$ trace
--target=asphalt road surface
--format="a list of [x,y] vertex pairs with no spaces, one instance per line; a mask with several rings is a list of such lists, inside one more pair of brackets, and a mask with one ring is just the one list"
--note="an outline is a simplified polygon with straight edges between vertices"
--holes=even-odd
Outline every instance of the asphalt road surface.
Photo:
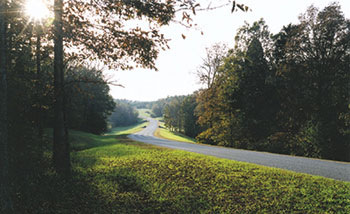
[[164,147],[188,151],[227,159],[257,164],[272,167],[280,168],[298,172],[321,176],[338,180],[346,181],[350,181],[350,163],[324,160],[275,154],[264,152],[260,152],[237,149],[230,148],[189,143],[173,141],[158,138],[153,135],[158,126],[158,122],[151,118],[147,118],[150,122],[146,128],[139,132],[128,136],[130,138],[137,141]]

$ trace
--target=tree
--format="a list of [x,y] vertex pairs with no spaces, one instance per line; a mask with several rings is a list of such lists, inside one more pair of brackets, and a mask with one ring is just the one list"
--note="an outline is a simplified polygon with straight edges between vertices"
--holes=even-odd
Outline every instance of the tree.
[[169,102],[171,103],[166,104],[164,110],[164,120],[165,126],[169,128],[172,131],[181,132],[183,129],[183,122],[182,118],[181,105],[182,97],[175,97],[175,99],[173,99]]
[[[255,142],[263,139],[270,135],[274,132],[274,122],[278,106],[277,94],[275,92],[276,90],[273,84],[269,83],[270,71],[266,60],[265,59],[264,52],[261,43],[257,38],[253,38],[248,48],[245,59],[242,65],[242,70],[238,71],[238,87],[234,93],[236,94],[238,101],[237,106],[240,111],[240,114],[244,115],[241,126],[246,127],[246,132]],[[231,99],[228,96],[227,99]]]
[[151,108],[152,114],[152,116],[157,117],[161,117],[163,114],[163,109],[164,107],[160,104],[156,103],[152,105],[152,110]]
[[270,55],[271,50],[273,46],[273,43],[271,39],[271,34],[265,21],[262,17],[260,20],[256,21],[251,25],[250,24],[246,22],[243,26],[239,28],[235,37],[235,47],[234,51],[238,54],[242,53],[244,54],[247,50],[250,43],[251,43],[253,39],[258,39],[262,45],[265,56],[268,60],[271,56]]
[[201,90],[197,98],[197,108],[198,122],[205,129],[197,137],[200,142],[251,149],[264,150],[281,153],[339,160],[349,160],[350,156],[349,108],[350,86],[349,64],[350,56],[350,21],[345,19],[338,4],[332,3],[321,11],[314,7],[310,7],[305,14],[301,16],[299,24],[285,26],[280,32],[272,37],[264,21],[260,20],[252,25],[247,24],[238,30],[235,49],[223,59],[219,68],[217,77],[208,89]]
[[53,165],[58,174],[70,176],[70,154],[69,145],[65,122],[64,99],[64,68],[63,59],[64,55],[63,48],[63,0],[54,0],[54,16],[55,14],[54,23],[54,100],[54,118],[53,141]]
[[218,44],[214,44],[211,48],[206,48],[206,54],[205,58],[202,59],[202,65],[198,68],[196,73],[199,79],[199,83],[206,85],[206,88],[211,88],[214,83],[215,82],[218,75],[218,70],[221,65],[222,65],[223,59],[228,53],[228,49],[226,45],[217,43]]
[[[60,173],[66,174],[70,172],[69,155],[69,146],[65,130],[64,117],[64,106],[63,81],[64,77],[63,62],[63,41],[65,41],[65,47],[77,50],[67,54],[68,58],[83,60],[87,59],[91,60],[98,59],[111,67],[125,69],[133,68],[135,64],[142,67],[156,69],[155,62],[159,49],[163,49],[167,48],[167,40],[164,35],[159,33],[159,27],[170,23],[175,18],[176,6],[178,11],[182,11],[183,20],[188,23],[192,20],[190,16],[186,11],[190,11],[195,15],[195,11],[201,5],[193,1],[182,0],[176,1],[120,1],[103,0],[89,1],[82,0],[72,1],[66,1],[64,6],[62,0],[54,0],[55,15],[54,26],[54,39],[55,61],[54,65],[55,81],[54,79],[55,103],[54,152],[53,161],[56,171]],[[124,27],[124,23],[136,19],[149,21],[148,29],[144,30],[138,26],[134,28],[130,28]],[[233,0],[232,13],[237,6],[240,10],[246,11],[248,8],[241,4],[237,4]],[[63,31],[65,35],[63,38]]]
[[[298,127],[305,127],[305,124],[313,124],[320,150],[320,156],[332,159],[345,160],[349,158],[349,135],[341,130],[346,130],[345,121],[339,119],[344,114],[349,111],[348,107],[349,87],[349,67],[348,63],[350,50],[349,21],[345,19],[339,5],[332,3],[321,11],[314,7],[310,7],[304,15],[300,17],[300,24],[291,28],[285,32],[281,32],[284,36],[286,43],[279,39],[280,44],[285,44],[280,52],[283,60],[279,66],[280,72],[284,79],[284,86],[288,92],[284,99],[285,106],[289,108],[295,106],[290,114],[294,114],[292,123],[301,125]],[[287,103],[295,103],[290,105]]]
[[[219,115],[223,112],[219,112],[220,106],[221,108],[221,103],[218,103],[219,99],[218,95],[222,74],[220,71],[220,68],[223,64],[225,57],[229,56],[227,45],[215,44],[210,48],[206,48],[206,56],[203,60],[202,64],[197,71],[197,76],[199,77],[200,83],[204,84],[206,88],[199,91],[197,97],[196,101],[197,103],[195,111],[195,115],[198,119],[198,123],[200,127],[203,127],[204,131],[197,136],[197,140],[202,143],[218,144],[218,138],[212,137],[217,135],[216,131],[222,128],[218,127],[219,123]],[[214,128],[217,127],[218,129]]]
[[[66,38],[65,39],[67,48],[72,47],[78,50],[70,54],[70,57],[80,59],[99,59],[114,68],[128,69],[137,66],[148,68],[156,69],[155,61],[160,49],[164,49],[168,48],[166,37],[159,32],[159,27],[170,24],[172,22],[180,23],[188,27],[192,26],[193,19],[192,18],[198,10],[209,10],[224,6],[232,6],[232,12],[239,10],[247,11],[248,7],[235,1],[230,1],[221,5],[211,6],[211,3],[207,7],[201,5],[196,0],[192,1],[187,0],[151,1],[139,1],[141,0],[126,1],[98,0],[94,1],[76,0],[78,1],[67,1],[65,7],[66,12],[64,17]],[[137,22],[142,20],[148,22],[147,28]],[[133,22],[132,27],[126,25],[129,21]],[[175,17],[180,13],[180,21]]]
[[196,94],[193,94],[188,96],[182,101],[181,106],[184,134],[190,137],[194,138],[198,135],[200,131],[200,127],[197,123],[198,118],[196,114],[195,115],[195,110],[197,106],[196,98]]
[[211,88],[205,89],[199,91],[196,99],[197,105],[195,110],[195,114],[198,118],[197,124],[204,130],[195,138],[201,143],[205,143],[215,145],[224,145],[229,146],[230,142],[226,140],[231,137],[225,133],[227,127],[223,127],[222,119],[227,118],[227,112],[220,93],[221,93],[220,85],[221,87],[223,79],[221,74],[219,79],[218,77]]
[[[200,127],[197,123],[198,118],[196,114],[195,115],[195,110],[197,106],[196,97],[196,93],[186,96],[182,96],[168,97],[167,99],[169,102],[165,104],[164,111],[164,118],[165,126],[171,130],[177,132],[182,133],[190,137],[196,137],[200,131]],[[154,105],[160,105],[158,103]]]
[[197,138],[202,142],[230,146],[241,148],[258,148],[259,141],[263,140],[274,131],[273,127],[276,111],[276,96],[274,87],[269,82],[270,72],[259,37],[247,40],[251,42],[245,52],[235,52],[230,56],[223,59],[222,65],[219,69],[220,76],[216,80],[211,88],[203,91],[199,94],[197,112],[199,116],[199,123],[206,129]]
[[68,128],[79,130],[96,134],[101,134],[107,131],[107,124],[109,116],[113,112],[115,104],[112,97],[109,94],[109,88],[107,80],[105,80],[101,69],[97,69],[96,67],[78,66],[73,64],[67,67],[65,77],[65,91],[70,93],[66,93],[66,103],[67,124]]
[[7,39],[6,34],[7,28],[6,19],[7,5],[7,1],[1,0],[0,3],[0,119],[1,117],[0,124],[0,182],[0,211],[6,213],[13,213],[13,209],[11,197],[10,193],[9,176],[9,167],[8,144],[8,139],[7,106],[7,71],[6,67],[7,53]]
[[113,127],[126,126],[132,125],[137,123],[138,121],[138,112],[129,104],[125,103],[117,102],[114,108],[114,111],[110,117],[110,122],[111,122]]

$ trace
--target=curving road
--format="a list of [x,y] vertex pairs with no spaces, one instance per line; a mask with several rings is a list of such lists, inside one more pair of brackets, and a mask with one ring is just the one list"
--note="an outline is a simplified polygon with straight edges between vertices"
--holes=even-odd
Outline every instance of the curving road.
[[150,123],[146,128],[139,132],[128,136],[130,138],[136,141],[138,141],[159,146],[182,150],[223,158],[239,161],[252,163],[266,166],[280,168],[309,174],[316,175],[343,181],[350,181],[350,163],[307,158],[276,154],[264,152],[260,152],[237,149],[230,148],[188,143],[167,140],[154,137],[154,133],[158,125],[158,121],[151,118],[146,118]]

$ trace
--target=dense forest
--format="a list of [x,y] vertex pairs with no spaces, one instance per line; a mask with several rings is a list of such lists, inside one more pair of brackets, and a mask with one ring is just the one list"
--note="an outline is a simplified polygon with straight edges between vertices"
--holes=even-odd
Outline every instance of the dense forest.
[[[235,38],[235,48],[228,51],[225,46],[215,45],[207,50],[207,55],[197,72],[200,80],[205,87],[192,95],[179,99],[175,99],[165,105],[162,109],[167,126],[173,130],[181,132],[196,138],[200,143],[304,156],[337,160],[350,161],[350,24],[350,20],[345,18],[338,4],[334,3],[320,11],[312,5],[299,19],[299,23],[286,25],[276,34],[271,34],[263,18],[251,25],[247,23],[239,29]],[[159,111],[153,108],[154,113]]]

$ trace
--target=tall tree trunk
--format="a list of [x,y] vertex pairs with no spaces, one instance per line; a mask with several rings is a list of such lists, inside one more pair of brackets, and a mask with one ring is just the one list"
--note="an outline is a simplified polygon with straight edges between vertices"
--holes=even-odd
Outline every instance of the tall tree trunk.
[[0,119],[0,181],[0,213],[13,213],[13,208],[11,198],[9,180],[9,159],[8,148],[7,111],[7,80],[6,59],[7,55],[6,36],[6,23],[5,19],[6,5],[6,0],[0,0]]
[[63,53],[63,26],[62,20],[63,4],[63,0],[54,0],[54,11],[55,15],[54,26],[54,96],[55,100],[54,105],[54,130],[53,137],[54,135],[53,144],[53,164],[55,169],[57,173],[65,176],[70,175],[70,167],[71,169],[70,160],[69,145],[66,130],[65,132],[64,109],[64,76]]
[[41,33],[39,24],[36,25],[38,25],[36,31],[37,35],[36,48],[36,63],[37,75],[37,79],[41,78],[40,77],[41,71],[41,56],[40,52],[41,46]]
[[36,31],[37,35],[36,48],[36,96],[36,123],[38,131],[39,143],[40,151],[41,149],[42,140],[43,134],[43,119],[42,98],[41,100],[42,94],[42,85],[40,80],[41,78],[41,31],[40,29],[41,27],[38,22]]

